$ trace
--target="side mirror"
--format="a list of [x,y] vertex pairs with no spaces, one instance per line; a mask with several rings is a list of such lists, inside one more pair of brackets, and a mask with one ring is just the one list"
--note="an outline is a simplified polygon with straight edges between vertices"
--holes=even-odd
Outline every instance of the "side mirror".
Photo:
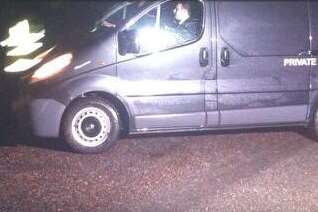
[[121,55],[125,55],[128,53],[138,54],[140,51],[140,46],[138,38],[137,31],[135,30],[128,30],[130,31],[124,30],[126,31],[119,32],[118,35],[118,46],[119,54]]

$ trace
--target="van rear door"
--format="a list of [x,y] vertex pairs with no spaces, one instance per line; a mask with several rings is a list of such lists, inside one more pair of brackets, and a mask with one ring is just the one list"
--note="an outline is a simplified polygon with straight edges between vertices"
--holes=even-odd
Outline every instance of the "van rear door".
[[219,108],[221,115],[221,126],[278,124],[302,122],[306,121],[309,98],[309,81],[311,61],[307,53],[310,49],[308,11],[307,1],[216,1],[218,29],[218,63],[217,68],[218,76]]

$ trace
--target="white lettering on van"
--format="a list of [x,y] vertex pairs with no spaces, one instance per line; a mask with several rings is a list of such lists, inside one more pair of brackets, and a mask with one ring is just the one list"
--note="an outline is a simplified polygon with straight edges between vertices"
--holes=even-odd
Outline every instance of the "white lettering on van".
[[283,64],[284,62],[284,67],[291,67],[308,66],[317,66],[318,62],[317,64],[317,58],[285,58]]

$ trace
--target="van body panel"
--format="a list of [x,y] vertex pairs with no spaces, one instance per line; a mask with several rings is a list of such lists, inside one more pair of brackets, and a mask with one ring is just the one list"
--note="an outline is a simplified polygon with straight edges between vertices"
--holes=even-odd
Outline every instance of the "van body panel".
[[60,125],[62,118],[64,110],[65,112],[66,106],[62,104],[61,103],[51,99],[36,99],[31,103],[30,108],[30,114],[31,120],[33,127],[33,133],[38,136],[45,137],[59,137],[60,133]]
[[211,35],[210,44],[211,48],[210,57],[210,69],[205,75],[205,106],[206,116],[207,118],[206,123],[208,128],[215,127],[219,127],[220,121],[220,116],[218,104],[218,95],[217,72],[217,59],[216,61],[217,55],[217,28],[215,10],[215,4],[214,0],[209,2],[210,8],[209,8],[211,15],[210,20],[211,21],[207,22],[208,25],[211,29]]
[[112,76],[112,72],[116,66],[110,67],[102,69],[101,72],[88,73],[77,76],[65,81],[60,81],[56,83],[52,84],[42,84],[37,86],[30,89],[30,93],[34,99],[46,99],[50,98],[55,100],[67,106],[75,99],[82,96],[87,93],[92,92],[104,92],[116,96],[117,89],[118,85],[118,81],[116,76]]
[[[309,1],[310,5],[310,23],[311,25],[310,30],[310,35],[312,39],[311,42],[311,51],[313,59],[318,57],[318,2],[314,1]],[[318,90],[318,66],[311,66],[311,89],[314,90]]]
[[246,109],[241,109],[226,111],[221,111],[221,126],[251,125],[253,124],[257,125],[264,124],[262,125],[280,123],[278,124],[288,123],[292,123],[303,122],[305,117],[307,116],[308,105],[298,105],[296,106],[268,107],[264,108]]
[[[201,95],[194,95],[158,96],[130,97],[129,98],[125,97],[129,106],[131,114],[135,117],[135,121],[131,127],[134,129],[155,128],[171,128],[186,127],[184,126],[191,127],[189,126],[203,127],[205,120],[205,114],[200,111],[204,111],[204,106],[201,100],[205,98],[203,94]],[[167,116],[175,117],[175,120],[174,117],[169,125],[166,121],[162,121],[163,118],[171,120]],[[181,110],[184,113],[180,113]],[[160,122],[162,124],[160,127]]]
[[[318,2],[314,1],[309,1],[309,7],[310,23],[310,27],[311,47],[311,56],[314,58],[318,59],[318,11]],[[313,120],[314,114],[318,106],[318,67],[316,66],[311,66],[311,71],[310,86],[311,90],[310,95],[310,110],[308,114],[308,116],[311,122]]]
[[[104,70],[105,74],[114,75],[114,73],[109,72],[108,67],[116,64],[116,45],[117,47],[116,37],[115,33],[111,32],[93,32],[95,33],[81,35],[66,39],[61,41],[61,42],[52,52],[48,57],[49,60],[66,53],[73,53],[72,63],[63,73],[56,76],[52,81],[64,81],[77,76],[97,71]],[[48,62],[48,60],[44,60],[43,63]]]
[[[263,118],[265,123],[274,123],[306,121],[309,102],[309,92],[310,66],[294,66],[286,67],[283,61],[287,58],[297,59],[306,57],[297,54],[309,48],[309,39],[307,8],[307,1],[263,1],[259,2],[241,1],[217,1],[218,31],[218,81],[219,109],[221,113],[221,124],[227,125],[230,124],[236,125],[245,124],[259,124]],[[230,62],[228,66],[221,65],[222,53],[226,48],[230,56]],[[267,33],[264,32],[269,29],[274,30]],[[293,118],[287,118],[288,114],[293,116]],[[284,114],[283,110],[289,110],[293,112],[286,111]],[[289,45],[294,43],[294,47]]]
[[284,92],[262,93],[263,94],[255,93],[249,93],[239,94],[223,94],[219,95],[218,102],[220,107],[223,108],[223,111],[242,109],[268,108],[275,107],[281,107],[297,105],[305,105],[305,102],[307,102],[309,97],[308,94],[309,92],[300,91],[296,92]]
[[143,116],[136,116],[135,121],[136,119],[136,129],[139,131],[146,131],[150,129],[154,130],[157,129],[173,129],[190,128],[194,126],[198,128],[202,128],[204,127],[200,125],[205,122],[205,116],[202,116],[202,113],[188,113],[184,114],[155,115]]
[[[318,3],[311,1],[216,1],[204,1],[204,29],[202,35],[195,41],[153,53],[131,53],[120,55],[118,49],[118,34],[120,30],[105,34],[105,38],[99,37],[98,42],[73,50],[74,56],[73,63],[60,75],[53,79],[31,85],[31,108],[35,135],[54,137],[58,136],[63,114],[72,101],[91,92],[99,92],[111,95],[123,103],[129,115],[129,133],[168,132],[199,130],[232,129],[277,126],[304,126],[308,124],[318,106],[318,67],[310,65],[287,65],[286,60],[299,60],[317,57],[318,49],[318,12]],[[159,1],[136,15],[132,20],[142,17],[149,10],[167,1]],[[59,118],[53,118],[52,115],[46,116],[41,113],[35,114],[39,108],[47,108],[41,111],[57,111]],[[207,65],[200,64],[201,49],[207,50],[209,60]]]
[[[189,112],[189,100],[194,101],[195,108],[191,108],[191,113],[194,112],[198,115],[205,118],[204,104],[204,81],[203,79],[204,71],[199,65],[198,51],[193,51],[193,45],[182,47],[164,52],[158,54],[161,55],[149,55],[123,62],[117,65],[117,69],[118,77],[123,86],[119,89],[119,94],[128,99],[130,109],[131,108],[136,108],[136,101],[132,101],[131,98],[135,99],[139,99],[138,104],[139,110],[148,112],[153,115],[158,115],[158,107],[167,114],[173,115],[177,104],[178,111],[176,114],[183,114]],[[144,104],[150,96],[155,96],[162,101],[164,101],[168,95],[172,101],[165,105],[155,105]],[[184,101],[178,101],[179,95],[182,95]],[[204,122],[203,122],[192,126],[204,126]],[[183,120],[178,126],[184,126]],[[140,114],[132,114],[135,118]],[[187,63],[183,63],[183,61],[188,61]],[[191,126],[191,122],[187,124]]]
[[[318,52],[318,2],[316,1],[310,0],[308,1],[309,7],[310,25],[311,46],[312,55],[315,57],[317,56]],[[318,86],[317,83],[316,85]],[[317,68],[316,66],[315,68]]]

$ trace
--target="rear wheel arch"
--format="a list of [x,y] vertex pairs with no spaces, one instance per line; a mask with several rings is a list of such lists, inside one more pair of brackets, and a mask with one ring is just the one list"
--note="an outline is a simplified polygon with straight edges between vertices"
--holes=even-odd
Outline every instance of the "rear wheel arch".
[[309,126],[312,126],[314,123],[315,117],[318,107],[318,89],[317,91],[313,91],[310,95],[309,109],[308,114]]
[[308,126],[307,124],[308,129],[307,134],[309,137],[310,138],[315,141],[318,141],[318,115],[317,117],[318,109],[318,90],[316,91],[312,91],[310,94],[309,108],[308,115]]

